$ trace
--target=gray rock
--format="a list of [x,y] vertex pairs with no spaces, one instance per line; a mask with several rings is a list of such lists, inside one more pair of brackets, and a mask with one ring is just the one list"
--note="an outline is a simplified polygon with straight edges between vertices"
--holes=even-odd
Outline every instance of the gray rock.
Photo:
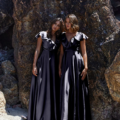
[[13,105],[17,103],[19,101],[18,96],[18,86],[16,78],[10,75],[4,75],[2,76],[1,77],[0,82],[2,83],[3,87],[3,92],[5,96],[6,100],[7,103],[11,105]]
[[[3,61],[8,60],[10,60],[13,64],[14,54],[14,50],[12,49],[6,50],[0,49],[0,65]],[[1,73],[1,65],[0,67],[0,75]]]
[[11,75],[15,75],[16,73],[16,72],[15,68],[9,60],[6,60],[2,62],[1,65],[2,68],[5,75],[10,74]]
[[[2,91],[0,91],[0,114],[6,114],[6,110],[5,109],[6,105],[6,101],[4,95]],[[0,118],[0,120],[1,120],[1,119]]]
[[[62,0],[62,2],[57,0],[55,1],[49,0],[49,5],[46,0],[41,1],[39,0],[34,1],[30,0],[24,2],[24,8],[22,3],[21,5],[22,0],[13,0],[15,8],[13,17],[15,21],[15,24],[13,32],[13,40],[14,54],[15,62],[18,74],[19,88],[19,99],[27,108],[28,104],[30,85],[31,81],[33,56],[36,45],[36,39],[34,39],[35,34],[42,30],[47,30],[50,21],[54,18],[59,16],[65,18],[66,15],[71,13],[75,14],[78,18],[80,27],[80,31],[85,33],[89,38],[86,42],[87,47],[88,61],[89,71],[88,69],[90,97],[90,102],[92,114],[92,120],[119,120],[120,112],[118,112],[120,107],[118,107],[115,104],[116,101],[113,100],[109,92],[109,88],[106,80],[104,75],[106,69],[110,66],[119,50],[120,46],[120,32],[116,32],[120,27],[117,25],[118,23],[114,14],[113,9],[110,3],[110,0],[79,0],[81,1],[73,0],[66,0]],[[112,37],[106,40],[108,36]]]
[[[14,21],[11,15],[10,15],[5,11],[1,9],[0,10],[0,35],[9,29],[9,27],[13,25],[14,23]],[[1,2],[1,1],[0,0],[0,2]]]

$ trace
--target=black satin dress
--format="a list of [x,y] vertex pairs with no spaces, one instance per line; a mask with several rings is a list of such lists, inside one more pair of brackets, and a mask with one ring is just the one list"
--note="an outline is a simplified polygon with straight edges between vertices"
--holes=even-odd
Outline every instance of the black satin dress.
[[81,73],[84,68],[84,63],[83,58],[79,49],[80,47],[80,41],[82,41],[84,37],[84,39],[88,39],[88,38],[84,33],[80,32],[79,32],[69,41],[68,41],[64,32],[62,35],[62,39],[61,39],[64,51],[64,53],[62,61],[62,73],[60,87],[60,120],[91,120],[90,106],[89,101],[88,80],[88,75],[86,75],[86,77],[83,82],[83,80],[81,80]]
[[42,38],[42,51],[37,61],[37,73],[38,71],[37,77],[32,74],[32,79],[31,84],[30,95],[28,113],[28,120],[57,120],[57,116],[56,99],[56,83],[59,79],[58,78],[58,70],[57,65],[58,67],[57,58],[57,50],[60,44],[60,42],[57,38],[55,42],[48,38],[47,36],[47,32],[46,31],[42,31],[38,33],[35,36],[37,39],[40,35]]

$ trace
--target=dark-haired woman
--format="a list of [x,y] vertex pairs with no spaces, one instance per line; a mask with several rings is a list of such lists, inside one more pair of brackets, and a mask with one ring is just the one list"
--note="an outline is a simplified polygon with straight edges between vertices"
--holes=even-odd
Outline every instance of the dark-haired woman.
[[91,120],[90,108],[89,101],[88,82],[87,70],[88,70],[87,58],[86,47],[86,41],[88,38],[84,33],[80,32],[78,32],[79,28],[78,21],[75,15],[73,14],[71,14],[67,16],[65,20],[65,30],[67,31],[62,34],[62,40],[61,38],[62,43],[60,49],[60,53],[59,70],[59,74],[61,78],[60,93],[60,120]]
[[[63,22],[61,18],[56,18],[52,23],[49,30],[45,31],[41,31],[35,35],[35,38],[37,38],[37,46],[34,55],[33,67],[32,72],[32,79],[31,84],[30,95],[29,104],[28,115],[26,119],[31,120],[57,120],[56,95],[56,82],[58,81],[57,72],[58,72],[56,60],[57,58],[57,50],[60,44],[59,35],[61,35]],[[24,116],[21,117],[25,118]],[[59,77],[59,74],[58,75]]]

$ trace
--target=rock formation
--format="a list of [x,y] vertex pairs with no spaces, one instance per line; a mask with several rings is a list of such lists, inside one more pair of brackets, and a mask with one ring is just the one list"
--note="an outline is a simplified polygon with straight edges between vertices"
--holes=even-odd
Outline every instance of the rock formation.
[[120,102],[120,95],[119,97],[120,93],[119,94],[120,90],[120,50],[115,57],[114,61],[112,63],[108,69],[106,69],[105,74],[105,76],[109,90],[112,97],[114,101]]
[[111,4],[112,4],[115,15],[119,14],[120,16],[120,0],[111,0]]
[[3,61],[1,65],[3,70],[3,72],[6,76],[7,74],[15,76],[16,75],[16,71],[15,68],[9,60],[5,60],[7,61]]
[[0,34],[1,34],[8,30],[11,25],[13,25],[14,21],[12,17],[13,11],[13,4],[12,0],[0,0]]
[[[90,99],[92,115],[93,120],[119,120],[120,112],[119,107],[120,109],[120,92],[119,88],[120,86],[119,82],[120,77],[119,76],[120,72],[119,68],[120,52],[119,54],[120,44],[120,29],[119,12],[118,14],[119,8],[119,0],[63,0],[59,1],[59,0],[54,1],[50,0],[49,1],[43,0],[25,0],[27,1],[19,0],[13,0],[14,7],[12,16],[14,20],[14,25],[12,39],[12,45],[14,48],[14,54],[15,66],[17,70],[17,74],[19,89],[19,99],[22,103],[24,107],[28,107],[30,87],[31,82],[33,57],[36,44],[35,34],[42,30],[46,30],[48,27],[51,20],[56,17],[61,17],[64,19],[67,14],[72,13],[76,15],[79,19],[80,31],[85,33],[89,38],[86,42],[87,43],[88,63],[89,86],[90,94]],[[0,32],[4,30],[4,26],[0,28]],[[1,86],[0,88],[3,89],[4,87]]]
[[2,67],[3,74],[1,75],[0,76],[0,81],[1,85],[0,86],[0,90],[3,91],[7,104],[12,105],[14,105],[18,103],[19,102],[18,95],[19,95],[18,90],[18,82],[15,77],[16,77],[16,72],[15,68],[9,60],[5,60],[7,61],[3,61],[1,65]]
[[3,92],[0,91],[0,114],[6,114],[6,109],[5,111],[6,103],[6,102]]

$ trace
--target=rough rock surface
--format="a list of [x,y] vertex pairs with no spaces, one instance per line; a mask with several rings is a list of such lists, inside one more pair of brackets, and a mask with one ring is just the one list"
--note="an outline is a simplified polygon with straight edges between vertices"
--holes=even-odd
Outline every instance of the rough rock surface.
[[[0,66],[1,64],[2,62],[8,60],[12,62],[13,65],[14,62],[14,56],[13,52],[14,54],[14,49],[5,50],[1,49],[0,48]],[[2,71],[1,65],[0,67],[0,75],[1,73],[1,69]]]
[[[34,52],[36,44],[36,39],[34,38],[35,34],[42,30],[46,30],[49,24],[48,23],[50,20],[56,17],[62,17],[64,18],[67,14],[72,13],[76,14],[79,20],[80,27],[80,31],[84,33],[90,37],[87,41],[88,64],[89,72],[88,70],[89,78],[90,100],[91,104],[92,116],[93,120],[119,120],[120,113],[119,110],[120,106],[120,102],[113,98],[113,97],[109,91],[109,82],[114,80],[107,80],[104,75],[105,74],[105,70],[109,68],[118,52],[120,47],[120,29],[118,25],[118,21],[114,15],[110,0],[86,0],[82,1],[74,0],[63,0],[59,1],[59,0],[54,1],[50,0],[49,1],[43,0],[29,0],[25,1],[21,0],[13,0],[14,6],[14,12],[13,16],[15,23],[13,33],[13,43],[15,59],[15,62],[17,69],[19,84],[19,98],[26,107],[28,107],[28,104],[30,87],[32,71],[32,65]],[[119,81],[117,77],[116,75],[116,81]],[[111,89],[114,85],[113,83]]]
[[120,14],[120,0],[111,0],[111,3],[113,7],[113,9],[115,13],[115,15]]
[[10,26],[12,26],[14,22],[12,16],[10,16],[10,15],[6,13],[1,10],[0,11],[0,34],[1,34],[8,30]]
[[5,31],[9,29],[10,26],[14,24],[14,21],[12,17],[13,9],[13,4],[12,0],[0,0],[0,34],[4,33]]
[[119,51],[116,56],[114,60],[108,69],[107,68],[105,72],[105,76],[107,83],[107,85],[109,89],[109,91],[111,95],[114,100],[115,101],[120,102],[120,51]]
[[10,15],[14,14],[13,13],[13,4],[12,0],[0,0],[0,9],[1,9]]
[[116,55],[119,50],[120,46],[120,39],[119,41],[120,36],[120,32],[119,27],[117,24],[118,21],[117,21],[115,16],[114,16],[111,4],[109,0],[92,0],[87,3],[85,7],[86,9],[86,19],[85,24],[86,22],[86,27],[85,32],[88,32],[89,39],[87,43],[88,54],[89,74],[89,83],[91,103],[92,114],[93,120],[110,120],[114,119],[119,120],[119,112],[118,112],[116,117],[114,114],[114,110],[119,110],[119,106],[118,109],[117,106],[118,104],[118,107],[120,103],[118,103],[112,99],[111,94],[110,96],[108,85],[104,75],[106,69],[110,66],[114,59]]
[[9,60],[6,60],[2,62],[1,65],[4,75],[8,75],[7,74],[15,76],[16,75],[16,71],[15,68]]
[[0,91],[0,114],[5,114],[6,112],[5,108],[6,106],[6,101],[4,95],[2,91]]
[[13,105],[17,103],[18,101],[19,103],[18,94],[18,87],[16,78],[10,75],[3,75],[1,76],[0,77],[0,82],[1,82],[3,87],[2,90],[4,94],[6,101],[9,105]]

